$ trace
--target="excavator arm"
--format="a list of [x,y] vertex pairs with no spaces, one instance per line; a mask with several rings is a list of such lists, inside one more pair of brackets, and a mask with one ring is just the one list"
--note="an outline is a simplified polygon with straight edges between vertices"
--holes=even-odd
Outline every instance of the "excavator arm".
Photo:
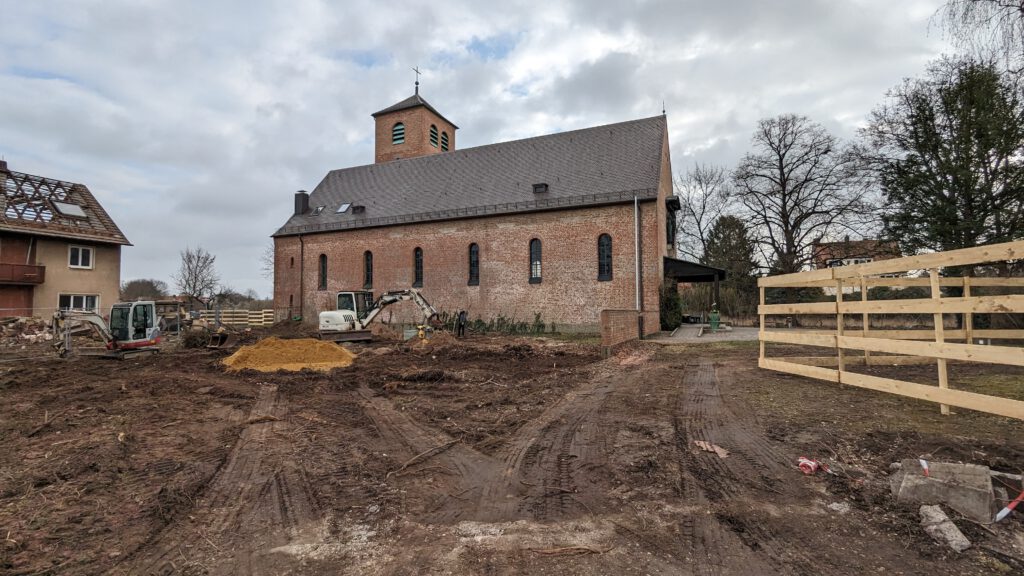
[[83,325],[91,325],[107,346],[113,343],[115,339],[102,317],[95,313],[82,311],[66,310],[59,310],[53,314],[52,329],[55,336],[55,346],[62,357],[67,354],[69,346],[70,331],[74,324]]
[[388,306],[394,303],[402,301],[412,301],[420,308],[424,318],[424,322],[428,322],[437,316],[437,311],[426,300],[418,290],[410,289],[398,291],[388,292],[381,295],[364,318],[359,321],[360,325],[364,329]]

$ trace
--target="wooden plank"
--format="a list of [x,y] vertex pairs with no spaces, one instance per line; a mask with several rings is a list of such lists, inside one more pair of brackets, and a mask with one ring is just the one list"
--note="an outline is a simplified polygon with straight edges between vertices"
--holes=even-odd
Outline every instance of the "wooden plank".
[[818,302],[816,303],[804,303],[760,305],[758,308],[759,315],[776,314],[825,314],[830,315],[836,313],[836,304],[832,302]]
[[[964,336],[967,344],[973,344],[973,313],[968,312],[963,315]],[[971,297],[971,277],[963,277],[963,297],[967,298]]]
[[987,346],[942,342],[923,342],[903,340],[899,341],[879,338],[868,338],[852,336],[841,336],[837,340],[839,346],[843,348],[889,353],[931,357],[932,358],[1020,366],[1024,366],[1024,347]]
[[1024,330],[1002,329],[975,329],[973,332],[975,338],[1002,339],[1024,339]]
[[943,389],[938,387],[848,372],[840,374],[841,383],[863,388],[890,393],[927,401],[1019,419],[1024,419],[1024,402],[1016,400],[951,389]]
[[827,281],[831,282],[833,278],[832,274],[833,268],[823,269],[764,277],[758,278],[758,287],[802,287],[810,285],[809,283],[821,281]]
[[[878,286],[901,287],[908,287],[912,286],[925,287],[930,287],[930,279],[926,277],[916,278],[901,277],[897,278],[875,277],[864,278],[869,288]],[[970,280],[973,286],[998,287],[1024,287],[1024,277],[974,277]],[[957,287],[964,285],[964,279],[960,277],[945,277],[940,279],[940,285],[944,287]]]
[[934,313],[1019,313],[1024,312],[1024,295],[998,295],[994,296],[976,296],[969,298],[958,297],[944,298],[937,300],[929,298],[900,300],[877,300],[865,302],[847,302],[842,304],[841,308],[844,313],[864,313],[911,314]]
[[[864,337],[868,337],[870,330],[870,317],[868,313],[862,313],[862,328],[861,332]],[[864,302],[868,302],[868,289],[865,277],[860,277],[861,301]],[[865,350],[864,353],[865,364],[870,364],[870,351]]]
[[1006,243],[905,257],[896,259],[882,260],[866,263],[832,268],[833,278],[850,278],[862,276],[870,276],[916,270],[1011,260],[1024,258],[1024,240]]
[[[944,328],[943,315],[940,307],[936,306],[937,311],[934,315],[934,323],[935,341],[936,345],[941,346],[944,342]],[[941,298],[941,288],[939,284],[939,273],[937,268],[931,268],[930,272],[931,290],[932,297],[938,305]],[[937,358],[937,369],[939,381],[939,387],[942,389],[948,389],[948,380],[947,363],[945,358]],[[940,404],[940,410],[943,415],[949,415],[950,411],[948,404]]]
[[[835,280],[836,294],[836,307],[837,311],[836,318],[836,336],[841,338],[844,332],[845,317],[840,310],[843,299],[843,291],[844,283],[842,279]],[[838,369],[841,372],[846,369],[845,360],[845,350],[841,348],[837,349]]]
[[766,369],[828,381],[838,383],[839,381],[839,370],[799,364],[775,359],[763,359],[759,361],[759,367]]
[[[870,359],[869,365],[878,366],[892,366],[913,365],[930,364],[935,361],[932,357],[884,355],[872,355]],[[838,366],[838,358],[834,356],[788,356],[776,358],[790,362],[815,366]],[[862,357],[850,357],[846,359],[847,365],[864,365],[866,359]]]
[[[760,339],[759,346],[759,361],[760,361],[766,358],[766,345],[764,339],[758,338]],[[759,314],[759,330],[761,335],[763,335],[765,330],[765,314]],[[759,307],[765,305],[765,287],[759,287]]]
[[759,336],[763,342],[771,342],[836,348],[837,340],[835,334],[814,334],[798,333],[778,331],[760,331]]

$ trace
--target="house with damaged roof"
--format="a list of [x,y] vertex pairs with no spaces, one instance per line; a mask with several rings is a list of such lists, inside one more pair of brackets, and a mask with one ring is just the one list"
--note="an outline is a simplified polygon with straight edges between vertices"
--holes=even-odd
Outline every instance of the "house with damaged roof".
[[456,145],[456,127],[417,92],[412,96],[375,114],[375,163],[330,171],[311,193],[296,192],[293,213],[275,233],[274,300],[281,317],[299,315],[313,323],[320,311],[335,309],[338,291],[370,290],[376,294],[415,287],[440,311],[466,310],[471,319],[507,318],[530,323],[537,319],[560,330],[597,330],[602,310],[631,311],[644,334],[659,330],[659,289],[679,261],[674,260],[674,223],[678,202],[672,195],[672,175],[665,115],[460,150]]
[[57,308],[101,311],[118,300],[120,283],[121,247],[131,244],[85,185],[9,170],[6,161],[0,162],[0,309],[0,317],[21,316],[50,316]]

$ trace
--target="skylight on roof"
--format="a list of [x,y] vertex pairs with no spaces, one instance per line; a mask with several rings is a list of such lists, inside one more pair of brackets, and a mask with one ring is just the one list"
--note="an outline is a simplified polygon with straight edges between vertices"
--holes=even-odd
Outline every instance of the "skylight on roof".
[[52,204],[57,211],[64,215],[73,217],[86,218],[86,214],[80,205],[75,204],[53,201]]
[[315,215],[320,215],[323,211],[325,207],[326,206],[320,205],[322,206],[318,206],[313,210],[312,215],[317,216]]
[[339,206],[339,207],[336,212],[338,214],[344,213],[350,208],[351,204],[349,203],[344,203]]

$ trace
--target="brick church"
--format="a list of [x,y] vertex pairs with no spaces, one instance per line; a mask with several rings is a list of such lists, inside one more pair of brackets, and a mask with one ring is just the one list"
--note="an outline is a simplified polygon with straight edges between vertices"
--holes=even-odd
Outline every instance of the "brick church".
[[[536,317],[559,330],[597,331],[601,310],[634,310],[645,334],[659,330],[659,288],[674,265],[674,213],[679,203],[672,194],[672,176],[666,118],[660,116],[458,150],[455,125],[419,95],[418,86],[415,95],[375,113],[375,163],[330,171],[311,193],[296,192],[294,214],[273,234],[275,247],[274,298],[280,317],[300,315],[312,323],[320,311],[334,309],[338,291],[371,290],[376,294],[415,287],[440,311],[467,310],[471,320],[503,317],[532,323]],[[415,309],[397,310],[393,321],[413,320]]]

